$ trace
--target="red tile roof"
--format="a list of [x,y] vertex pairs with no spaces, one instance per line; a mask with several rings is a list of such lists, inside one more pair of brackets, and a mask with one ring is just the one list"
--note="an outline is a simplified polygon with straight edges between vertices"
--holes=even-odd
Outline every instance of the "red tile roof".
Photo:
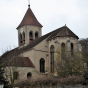
[[31,8],[28,8],[28,9],[22,21],[17,28],[17,29],[25,25],[32,25],[42,27],[42,26],[38,21],[32,11]]
[[24,57],[12,56],[14,57],[9,56],[9,58],[1,58],[3,65],[4,66],[10,66],[23,67],[31,67],[35,68],[35,67],[31,61],[28,57]]
[[35,67],[31,61],[28,57],[22,57],[24,65],[24,66],[29,67]]

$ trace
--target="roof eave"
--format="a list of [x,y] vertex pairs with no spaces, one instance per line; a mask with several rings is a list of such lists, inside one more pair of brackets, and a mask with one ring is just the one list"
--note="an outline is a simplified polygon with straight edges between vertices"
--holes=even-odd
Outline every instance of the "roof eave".
[[[19,26],[16,28],[17,30],[23,26],[27,25],[31,25],[32,24],[25,24],[21,26]],[[32,25],[33,26],[37,26],[42,28],[44,26],[40,25],[42,26],[35,25]]]

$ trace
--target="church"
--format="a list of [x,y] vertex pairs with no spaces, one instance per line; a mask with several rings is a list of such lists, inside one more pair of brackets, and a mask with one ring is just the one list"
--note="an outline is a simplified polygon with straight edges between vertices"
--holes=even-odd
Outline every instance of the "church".
[[[78,41],[79,37],[74,33],[65,25],[46,34],[42,36],[42,28],[43,26],[39,22],[33,13],[29,4],[29,6],[26,13],[21,22],[18,26],[17,28],[18,34],[18,47],[10,51],[8,51],[1,56],[2,60],[2,61],[6,67],[6,71],[10,71],[8,72],[6,72],[5,75],[11,74],[11,73],[16,75],[15,80],[23,79],[27,79],[30,76],[42,75],[46,74],[46,71],[49,74],[54,74],[55,72],[54,66],[55,64],[55,53],[56,49],[59,49],[60,52],[62,47],[65,48],[66,52],[67,52],[71,55],[73,54],[77,54],[81,52],[80,47],[80,45]],[[15,68],[12,70],[13,66]],[[11,71],[10,69],[11,67]],[[60,48],[57,48],[58,47]]]

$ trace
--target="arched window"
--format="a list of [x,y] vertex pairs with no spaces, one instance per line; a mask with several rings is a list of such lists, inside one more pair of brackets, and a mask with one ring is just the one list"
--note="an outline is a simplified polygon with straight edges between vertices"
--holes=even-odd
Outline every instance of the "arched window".
[[54,46],[52,45],[50,49],[51,59],[51,73],[54,73]]
[[38,32],[36,32],[35,35],[35,39],[38,38]]
[[42,57],[40,60],[40,72],[43,73],[45,72],[45,61]]
[[71,43],[71,55],[73,55],[73,43]]
[[64,54],[65,52],[65,43],[62,43],[61,46],[61,53]]
[[32,77],[32,75],[30,71],[28,74],[27,72],[27,77],[28,79]]
[[23,31],[23,44],[25,44],[25,33]]
[[19,73],[18,72],[14,72],[13,74],[13,78],[16,79],[18,79]]
[[20,45],[22,45],[22,34],[20,32],[20,37],[19,35],[20,41]]
[[32,30],[29,34],[30,44],[33,40],[33,33]]
[[66,58],[65,47],[65,43],[62,43],[61,46],[61,59],[65,59]]

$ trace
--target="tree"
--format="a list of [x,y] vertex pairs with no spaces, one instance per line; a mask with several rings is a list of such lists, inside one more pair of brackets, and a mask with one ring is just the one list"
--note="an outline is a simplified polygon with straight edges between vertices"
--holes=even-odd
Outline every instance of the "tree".
[[84,39],[81,39],[79,42],[81,43],[82,49],[82,59],[84,63],[84,68],[85,68],[83,76],[84,78],[84,84],[88,84],[88,38]]
[[86,65],[86,69],[88,72],[88,38],[84,39],[81,39],[79,42],[81,43],[82,49],[82,59]]
[[0,82],[3,82],[4,84],[4,88],[9,88],[8,83],[9,83],[4,76],[4,69],[2,67],[1,60],[0,62]]
[[18,48],[14,49],[10,51],[6,51],[0,58],[3,64],[2,63],[2,68],[4,68],[5,72],[4,71],[4,75],[6,79],[7,81],[8,79],[10,86],[10,88],[13,88],[14,87],[14,83],[16,78],[16,74],[14,74],[14,70],[15,72],[19,63],[20,64],[21,63],[16,61],[18,61],[17,54],[18,56],[18,51],[17,53],[18,50],[16,49]]
[[55,53],[55,68],[58,75],[62,76],[73,75],[77,75],[81,74],[82,70],[83,72],[84,66],[82,65],[84,65],[82,60],[80,56],[81,55],[77,55],[75,54],[71,56],[72,55],[67,52],[65,51],[67,50],[62,49],[61,48],[61,52],[57,50],[60,50],[60,49],[57,48],[56,52]]
[[[5,74],[4,72],[6,78],[9,82],[10,83],[10,87],[13,88],[17,82],[21,81],[22,80],[27,78],[27,74],[30,70],[30,66],[26,66],[31,63],[32,62],[30,62],[28,57],[22,57],[20,53],[21,51],[22,53],[22,50],[17,48],[16,48],[10,51],[5,52],[0,58],[2,60],[3,64],[2,65],[5,70]],[[36,71],[34,67],[33,66],[35,65],[30,65],[33,67],[32,72],[33,70]],[[25,64],[25,61],[29,62],[27,63],[29,64]]]

